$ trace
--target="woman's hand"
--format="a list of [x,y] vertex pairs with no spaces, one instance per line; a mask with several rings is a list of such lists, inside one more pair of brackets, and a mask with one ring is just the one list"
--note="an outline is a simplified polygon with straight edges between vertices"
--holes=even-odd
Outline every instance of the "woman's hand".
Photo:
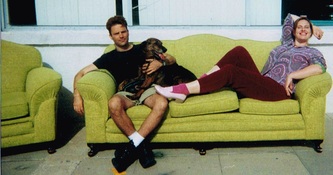
[[291,96],[293,87],[294,87],[293,79],[291,74],[290,73],[287,77],[285,85],[285,88],[287,96]]
[[84,108],[83,101],[82,97],[78,94],[75,94],[74,96],[74,100],[73,105],[74,109],[79,115],[83,116],[84,112]]
[[316,27],[318,26],[313,26],[313,35],[319,40],[322,38],[324,33],[321,29],[322,28]]
[[314,75],[318,75],[323,73],[323,71],[320,65],[316,64],[312,64],[300,70],[295,71],[289,74],[286,79],[285,86],[286,93],[289,97],[292,93],[292,89],[293,89],[295,85],[294,86],[293,80],[300,80]]

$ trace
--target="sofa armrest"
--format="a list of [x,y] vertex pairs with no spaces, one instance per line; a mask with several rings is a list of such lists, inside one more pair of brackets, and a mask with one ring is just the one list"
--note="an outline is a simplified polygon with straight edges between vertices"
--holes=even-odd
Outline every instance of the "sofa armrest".
[[27,100],[29,104],[29,112],[31,116],[35,116],[39,109],[41,104],[46,101],[50,99],[56,99],[60,90],[62,83],[62,78],[60,74],[52,69],[44,67],[40,67],[32,70],[28,73],[26,82],[26,86]]
[[299,101],[300,105],[300,109],[301,113],[304,118],[306,130],[306,139],[313,139],[324,138],[324,130],[326,103],[326,96],[330,90],[332,86],[332,78],[328,72],[322,74],[306,78],[297,83],[295,98]]
[[106,122],[109,118],[108,106],[108,102],[111,97],[116,91],[116,84],[114,79],[112,75],[108,71],[104,70],[97,70],[88,73],[79,80],[76,85],[77,89],[82,97],[84,101],[85,121],[86,125],[87,139],[86,137],[87,143],[104,143],[106,142],[106,135],[105,130],[106,126]]

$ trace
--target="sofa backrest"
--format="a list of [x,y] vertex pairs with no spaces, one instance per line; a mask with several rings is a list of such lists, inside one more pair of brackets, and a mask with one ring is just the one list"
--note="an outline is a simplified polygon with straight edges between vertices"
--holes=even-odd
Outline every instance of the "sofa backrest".
[[25,84],[28,72],[34,68],[42,66],[42,61],[40,53],[37,49],[31,46],[24,45],[11,42],[3,40],[1,40],[1,54],[2,59],[1,68],[2,71],[1,78],[2,93],[19,92],[25,92]]
[[[245,47],[247,49],[254,60],[259,70],[262,70],[271,50],[280,44],[280,41],[267,42],[263,41],[248,40],[244,39],[240,40],[235,40],[221,36],[209,34],[199,34],[182,38],[173,42],[169,47],[167,46],[169,53],[176,57],[178,64],[179,64],[187,68],[196,74],[197,77],[201,76],[204,73],[211,69],[213,65],[229,51],[236,46],[240,45]],[[170,43],[167,42],[163,42],[165,46]]]
[[[244,39],[236,40],[221,36],[217,35],[209,34],[199,34],[195,35],[189,36],[176,40],[162,40],[163,44],[168,50],[167,52],[172,55],[176,58],[178,64],[181,65],[190,70],[198,77],[199,77],[204,73],[211,69],[214,64],[223,56],[230,50],[236,46],[240,45],[245,47],[249,52],[253,58],[259,70],[261,71],[268,57],[271,50],[280,44],[280,41],[260,41]],[[107,52],[114,49],[114,45],[110,45],[104,50]]]

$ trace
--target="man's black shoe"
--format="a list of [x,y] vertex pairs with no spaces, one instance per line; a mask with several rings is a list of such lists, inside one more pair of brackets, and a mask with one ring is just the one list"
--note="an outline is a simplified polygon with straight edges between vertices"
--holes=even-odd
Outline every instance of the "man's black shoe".
[[114,167],[115,168],[116,168],[118,172],[122,172],[124,171],[133,163],[138,159],[137,150],[134,145],[132,141],[130,141],[129,144],[126,145],[125,149],[120,151],[121,150],[116,150],[115,153],[115,158],[112,159],[112,163]]
[[126,146],[118,148],[117,148],[114,153],[114,156],[117,157],[121,156],[126,149]]
[[156,161],[154,157],[154,152],[153,154],[152,150],[147,143],[143,142],[139,145],[138,150],[139,161],[140,163],[143,168],[148,168],[156,164]]

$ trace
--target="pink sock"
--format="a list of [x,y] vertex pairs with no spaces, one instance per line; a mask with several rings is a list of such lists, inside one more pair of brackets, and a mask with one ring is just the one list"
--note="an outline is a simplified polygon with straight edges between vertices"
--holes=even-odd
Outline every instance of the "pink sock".
[[189,93],[187,86],[183,83],[181,83],[181,84],[173,86],[173,91],[171,92],[176,93],[178,93],[186,95],[190,94]]

